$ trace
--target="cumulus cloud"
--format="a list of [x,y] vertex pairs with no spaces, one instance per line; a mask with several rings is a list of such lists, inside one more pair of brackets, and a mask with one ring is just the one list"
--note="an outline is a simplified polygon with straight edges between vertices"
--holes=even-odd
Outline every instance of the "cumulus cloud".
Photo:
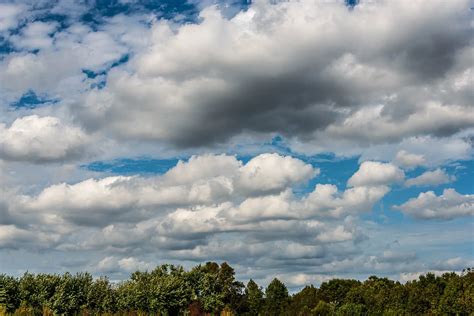
[[360,166],[358,171],[348,180],[348,185],[353,187],[362,186],[385,185],[390,184],[395,182],[399,182],[403,180],[405,176],[403,171],[396,166],[390,163],[384,163],[373,161],[364,161]]
[[0,157],[7,160],[26,161],[39,163],[42,162],[51,162],[69,160],[82,156],[90,139],[80,128],[64,124],[59,118],[47,116],[41,117],[36,115],[22,117],[17,119],[9,126],[0,123]]
[[409,179],[405,181],[405,185],[409,187],[412,186],[427,186],[431,185],[432,186],[449,183],[455,180],[455,177],[448,175],[445,171],[440,169],[437,169],[432,171],[427,171],[417,177]]
[[147,262],[139,260],[133,257],[118,258],[116,257],[110,256],[104,258],[97,263],[96,270],[102,273],[110,273],[123,271],[125,272],[144,271],[153,268],[151,264]]
[[38,241],[32,236],[55,236],[44,241],[42,246],[61,251],[105,251],[110,255],[100,260],[98,271],[116,273],[146,266],[142,259],[125,259],[124,254],[138,258],[144,254],[157,251],[167,258],[175,260],[232,260],[239,262],[258,260],[260,265],[279,265],[278,260],[310,260],[322,264],[354,251],[352,246],[363,239],[363,233],[348,218],[370,210],[390,189],[385,185],[357,186],[341,191],[331,184],[318,184],[308,194],[295,194],[296,188],[318,174],[319,170],[297,158],[275,154],[261,154],[244,163],[234,156],[222,155],[208,155],[196,156],[178,164],[163,175],[147,177],[133,176],[118,176],[84,180],[73,184],[61,183],[48,186],[36,194],[15,195],[4,203],[6,212],[20,217],[5,222],[14,233],[6,235],[2,247],[34,247]]
[[51,47],[53,43],[53,39],[51,35],[53,34],[58,26],[57,23],[34,22],[27,25],[22,31],[21,35],[12,36],[10,39],[17,47],[30,50],[39,49],[45,49]]
[[422,165],[425,163],[425,159],[423,155],[419,155],[410,153],[404,150],[400,150],[399,153],[398,151],[394,160],[395,164],[399,165],[406,168],[413,168],[417,166]]
[[470,216],[474,216],[474,195],[468,194],[464,195],[460,194],[453,189],[445,189],[442,194],[438,196],[432,191],[420,193],[418,197],[411,199],[395,208],[401,211],[405,214],[415,217],[415,218],[427,220],[432,219],[447,220],[459,217]]
[[[469,64],[465,57],[469,41],[469,17],[463,14],[467,5],[465,1],[440,2],[427,8],[422,1],[361,3],[352,11],[341,2],[288,1],[275,3],[259,2],[229,20],[213,7],[201,11],[201,23],[184,25],[175,29],[164,20],[153,24],[148,50],[132,59],[133,72],[118,70],[110,72],[106,89],[89,93],[81,107],[74,108],[76,115],[91,129],[105,128],[113,135],[124,138],[149,139],[186,147],[216,144],[246,132],[277,133],[302,141],[347,140],[362,144],[393,142],[407,137],[425,135],[446,136],[454,134],[474,124],[474,116],[465,102],[449,103],[445,96],[456,93],[446,80],[445,95],[433,94],[446,76],[465,71]],[[127,124],[131,118],[141,124]]]
[[1,3],[0,6],[0,32],[6,31],[7,30],[16,26],[18,22],[17,17],[25,8],[22,5],[6,3]]

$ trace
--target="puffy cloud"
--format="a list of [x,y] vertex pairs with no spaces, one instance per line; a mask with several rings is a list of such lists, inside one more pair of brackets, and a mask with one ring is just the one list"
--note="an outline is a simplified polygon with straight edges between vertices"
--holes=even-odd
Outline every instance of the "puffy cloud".
[[9,160],[37,162],[35,163],[70,160],[82,156],[90,139],[80,128],[67,125],[62,122],[57,117],[31,115],[16,119],[9,127],[0,123],[0,157]]
[[395,182],[399,182],[403,180],[405,176],[403,171],[396,166],[390,163],[384,163],[373,161],[364,161],[360,166],[358,171],[353,175],[351,177],[347,182],[349,186],[357,187],[358,186],[373,186],[384,185],[389,184]]
[[467,194],[465,195],[460,194],[453,189],[445,189],[442,194],[438,196],[432,191],[420,193],[418,197],[409,200],[401,205],[394,207],[397,209],[408,215],[412,216],[419,219],[435,219],[446,220],[466,216],[474,216],[474,195]]
[[446,184],[455,180],[455,177],[450,175],[446,174],[444,170],[437,169],[432,171],[427,171],[417,177],[409,179],[405,181],[405,185],[409,187],[412,186],[422,186]]
[[[390,189],[386,186],[358,186],[341,192],[333,185],[319,184],[308,194],[295,194],[293,190],[317,174],[318,170],[296,158],[274,154],[264,154],[254,157],[244,164],[233,156],[219,155],[192,156],[188,161],[179,163],[163,175],[147,177],[133,176],[129,177],[119,176],[85,180],[72,184],[62,183],[48,186],[36,194],[11,196],[0,210],[7,215],[3,224],[10,225],[16,232],[3,247],[13,247],[18,236],[17,247],[33,247],[38,241],[33,238],[25,239],[24,234],[30,232],[28,236],[55,236],[43,247],[51,247],[61,251],[92,251],[105,250],[114,254],[130,253],[139,256],[158,248],[167,258],[196,260],[210,256],[231,256],[212,247],[230,241],[235,242],[235,238],[244,238],[242,247],[249,244],[248,254],[261,259],[270,251],[272,257],[296,256],[299,251],[306,257],[324,258],[330,252],[324,248],[331,244],[338,245],[336,249],[358,242],[364,235],[349,222],[343,221],[347,216],[370,210]],[[100,264],[103,271],[121,271],[127,269],[119,261],[120,257],[111,256]],[[291,242],[292,246],[285,246],[285,253],[276,250],[286,242]],[[258,185],[248,184],[249,176]],[[22,227],[29,227],[24,232]]]
[[318,169],[314,169],[311,165],[307,164],[302,161],[289,156],[283,157],[276,154],[263,154],[254,158],[245,165],[240,170],[239,186],[250,192],[261,191],[279,191],[295,183],[300,183],[306,181],[320,173]]
[[24,197],[22,202],[25,208],[56,214],[78,224],[101,225],[108,222],[110,216],[119,221],[136,221],[160,211],[165,211],[169,208],[194,205],[211,205],[237,199],[245,199],[250,196],[260,196],[284,191],[317,175],[317,169],[296,158],[281,156],[277,154],[263,154],[253,158],[245,165],[233,156],[219,155],[192,156],[187,162],[180,162],[164,175],[149,178],[133,177],[108,177],[101,179],[88,179],[75,184],[60,183],[43,189],[37,196]]
[[5,3],[1,3],[0,6],[0,32],[2,32],[14,27],[18,24],[17,16],[25,9],[22,5]]
[[[14,225],[0,225],[0,249],[4,248],[11,249],[49,249],[57,244],[60,239],[61,235],[57,234],[49,234],[42,232],[37,233],[27,229],[20,228]],[[31,247],[32,244],[35,247]]]
[[96,270],[102,273],[110,273],[122,271],[129,272],[149,270],[153,267],[150,263],[143,261],[137,259],[133,257],[119,258],[110,256],[102,259],[97,264]]
[[388,110],[386,105],[379,105],[371,107],[364,107],[345,119],[341,124],[335,124],[328,127],[327,132],[331,138],[352,139],[355,141],[381,143],[389,141],[390,142],[412,136],[424,135],[447,136],[451,135],[468,128],[474,126],[474,116],[471,109],[468,107],[453,105],[445,105],[433,102],[418,107],[417,111],[408,115],[402,122],[395,120],[391,117],[384,114]]
[[[154,140],[179,146],[190,147],[221,143],[243,133],[278,133],[305,143],[345,140],[358,144],[386,143],[420,135],[449,136],[474,125],[474,117],[467,104],[461,99],[449,104],[449,97],[460,93],[447,76],[459,77],[469,66],[467,57],[469,48],[469,17],[465,13],[466,1],[440,2],[428,9],[422,1],[362,3],[351,11],[341,2],[317,3],[313,1],[291,1],[278,3],[257,2],[230,19],[224,18],[216,8],[202,10],[200,23],[181,25],[175,29],[166,21],[158,21],[152,27],[148,51],[135,55],[126,71],[118,69],[110,73],[106,89],[88,94],[82,106],[74,108],[75,114],[91,129],[107,129],[112,135],[127,139],[132,138]],[[131,119],[142,124],[128,124]]]
[[413,168],[417,166],[422,165],[425,163],[425,159],[423,155],[419,155],[410,153],[404,150],[400,150],[396,155],[394,162],[396,164],[406,168]]
[[19,48],[22,48],[30,50],[39,49],[43,49],[51,47],[53,43],[53,39],[51,35],[54,33],[58,25],[56,23],[34,22],[29,24],[24,28],[22,29],[22,33],[19,35],[13,36],[9,39]]
[[359,212],[370,210],[375,202],[379,200],[389,191],[389,187],[383,185],[371,186],[360,186],[348,189],[342,193],[338,192],[336,185],[326,184],[317,184],[313,192],[312,192],[303,200],[305,212],[310,215],[317,216],[339,218],[351,214],[356,214]]

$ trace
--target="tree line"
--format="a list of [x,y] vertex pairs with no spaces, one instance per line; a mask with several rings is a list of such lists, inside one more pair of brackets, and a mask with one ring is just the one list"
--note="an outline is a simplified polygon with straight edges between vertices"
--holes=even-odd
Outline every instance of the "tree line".
[[129,279],[115,283],[104,277],[94,279],[90,273],[64,274],[36,274],[26,273],[18,278],[0,273],[0,315],[181,315],[299,315],[303,316],[316,315],[474,315],[474,269],[466,269],[460,274],[446,273],[441,276],[428,273],[404,284],[389,279],[372,276],[363,282],[350,279],[334,279],[322,283],[319,288],[312,286],[307,286],[292,296],[283,282],[275,277],[264,289],[251,279],[246,285],[235,279],[234,269],[226,263],[218,264],[211,261],[203,265],[198,265],[187,272],[182,266],[166,265],[158,266],[152,271],[132,273]]

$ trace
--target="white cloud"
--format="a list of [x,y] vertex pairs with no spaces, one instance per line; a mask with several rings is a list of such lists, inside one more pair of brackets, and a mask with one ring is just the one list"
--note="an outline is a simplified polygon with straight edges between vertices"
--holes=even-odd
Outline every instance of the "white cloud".
[[353,187],[362,186],[385,185],[397,182],[403,181],[405,176],[403,171],[396,166],[390,163],[384,163],[373,161],[365,161],[361,163],[358,171],[347,181],[348,185]]
[[400,150],[396,155],[395,160],[394,158],[394,163],[406,168],[413,168],[417,166],[422,165],[425,163],[425,159],[423,155],[419,155],[410,153],[404,150]]
[[432,186],[449,183],[450,182],[455,181],[455,177],[448,175],[445,171],[440,169],[438,169],[431,171],[427,171],[417,177],[405,180],[405,184],[407,187],[416,186],[427,186],[432,185]]
[[[361,236],[357,229],[342,220],[348,216],[370,211],[375,203],[381,199],[390,189],[384,185],[358,186],[340,192],[334,185],[318,184],[308,195],[294,195],[293,190],[317,174],[318,170],[296,158],[274,154],[264,154],[253,158],[245,164],[233,156],[219,155],[209,155],[195,156],[186,162],[181,162],[162,176],[142,177],[138,176],[128,177],[120,176],[97,179],[87,179],[73,184],[61,183],[47,186],[37,194],[12,195],[6,202],[4,210],[8,224],[23,225],[32,221],[31,231],[35,234],[53,234],[58,241],[53,245],[57,249],[114,249],[118,251],[136,250],[140,253],[157,247],[167,251],[179,251],[183,254],[222,236],[243,233],[256,244],[266,241],[293,240],[323,244],[352,242]],[[246,183],[242,178],[248,179],[250,173],[256,186]],[[34,244],[36,240],[30,239],[27,244]],[[268,178],[273,180],[268,187]],[[9,242],[14,245],[14,238]]]
[[394,207],[397,209],[408,215],[412,216],[419,219],[444,219],[446,220],[466,216],[474,216],[474,195],[467,194],[465,195],[460,194],[453,189],[445,189],[442,194],[438,196],[432,191],[420,193],[418,197],[409,200],[401,205]]
[[24,10],[24,6],[16,4],[0,3],[0,32],[2,32],[14,27],[18,24],[17,16]]
[[53,38],[52,36],[58,26],[57,23],[34,22],[28,24],[24,29],[23,27],[21,34],[13,36],[9,39],[15,44],[16,48],[32,50],[37,49],[43,49],[50,48],[53,43]]
[[[278,133],[306,144],[318,144],[347,141],[354,147],[396,142],[409,137],[432,135],[437,137],[453,135],[474,125],[474,116],[463,100],[450,103],[450,96],[459,93],[445,77],[464,72],[469,65],[464,56],[468,47],[469,20],[467,16],[459,17],[465,11],[466,1],[439,2],[437,10],[427,8],[420,0],[410,4],[403,2],[383,2],[359,4],[355,10],[348,10],[342,2],[287,1],[275,3],[259,2],[230,19],[224,18],[216,8],[208,8],[201,12],[201,23],[176,26],[162,20],[153,24],[147,49],[135,55],[127,69],[111,71],[106,89],[89,93],[81,107],[74,108],[76,116],[91,128],[107,130],[110,134],[122,139],[154,140],[184,147],[194,147],[224,143],[235,136],[248,133],[264,134]],[[142,124],[129,124],[130,119]],[[426,38],[420,43],[417,38]]]
[[102,273],[111,273],[123,271],[128,272],[143,271],[151,269],[153,266],[149,263],[138,259],[133,257],[118,258],[118,257],[109,256],[104,258],[97,263],[97,267],[94,269]]
[[42,117],[34,115],[17,118],[9,127],[0,123],[0,157],[4,159],[21,161],[40,162],[47,162],[62,161],[77,158],[83,155],[90,140],[88,136],[79,128],[66,125],[57,118],[48,116]]
[[289,156],[283,157],[277,154],[261,154],[250,161],[240,169],[241,174],[238,182],[240,187],[250,192],[261,191],[280,191],[289,186],[296,183],[302,183],[314,177],[319,173],[319,169],[314,169],[311,165],[307,164],[300,160]]

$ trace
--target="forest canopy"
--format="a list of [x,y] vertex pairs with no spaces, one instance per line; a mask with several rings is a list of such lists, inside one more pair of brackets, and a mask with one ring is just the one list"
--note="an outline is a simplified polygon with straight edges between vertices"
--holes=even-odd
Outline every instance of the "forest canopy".
[[226,263],[209,262],[203,265],[199,265],[187,271],[182,266],[166,265],[159,266],[151,271],[132,273],[129,279],[119,282],[112,282],[106,277],[93,278],[90,273],[64,274],[36,274],[26,273],[19,278],[0,274],[0,315],[181,315],[348,315],[472,315],[474,311],[474,270],[467,268],[460,274],[452,272],[437,276],[432,273],[423,274],[417,279],[404,284],[389,279],[372,276],[364,281],[348,279],[333,279],[322,283],[319,288],[310,285],[291,295],[283,282],[275,277],[265,289],[251,279],[245,284],[235,279],[234,269]]

